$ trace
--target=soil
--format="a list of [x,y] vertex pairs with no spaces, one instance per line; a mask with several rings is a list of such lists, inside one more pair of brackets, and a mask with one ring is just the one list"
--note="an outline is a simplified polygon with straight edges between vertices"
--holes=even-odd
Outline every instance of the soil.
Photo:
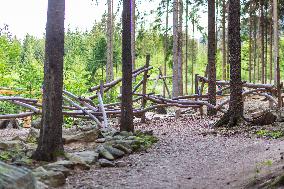
[[269,172],[274,162],[278,164],[281,157],[281,152],[284,152],[284,139],[275,139],[258,138],[248,130],[246,136],[242,133],[234,132],[230,135],[224,135],[222,130],[212,130],[209,125],[215,121],[209,118],[199,119],[192,118],[197,116],[183,116],[177,121],[173,118],[168,118],[151,121],[151,125],[143,124],[136,124],[136,129],[149,130],[153,130],[155,135],[161,140],[151,148],[152,149],[131,155],[120,160],[126,162],[128,166],[116,168],[100,168],[93,166],[90,171],[79,171],[68,177],[66,186],[62,188],[118,188],[129,189],[134,188],[153,189],[194,188],[198,189],[244,188],[248,183],[256,181],[261,178],[262,174]]

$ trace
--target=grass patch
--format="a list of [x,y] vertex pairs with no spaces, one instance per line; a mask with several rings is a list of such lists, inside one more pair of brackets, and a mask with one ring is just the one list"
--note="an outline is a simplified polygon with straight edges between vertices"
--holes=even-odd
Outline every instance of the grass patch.
[[257,136],[262,137],[276,139],[284,137],[284,132],[281,130],[276,130],[274,131],[270,130],[262,129],[256,132],[256,134]]

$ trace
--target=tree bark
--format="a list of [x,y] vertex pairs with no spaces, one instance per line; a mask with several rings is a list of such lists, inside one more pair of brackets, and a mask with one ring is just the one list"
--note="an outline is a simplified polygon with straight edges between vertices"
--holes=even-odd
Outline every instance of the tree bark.
[[[168,46],[168,30],[169,14],[169,0],[167,0],[166,5],[166,30],[165,34],[164,47],[164,76],[167,76],[167,62]],[[163,88],[163,95],[165,98],[166,89],[164,85]]]
[[226,56],[227,58],[226,51],[226,0],[222,0],[222,56],[223,54],[222,59],[222,80],[226,80],[227,76],[226,78]]
[[214,125],[217,126],[227,125],[229,127],[237,125],[243,114],[242,88],[241,73],[241,48],[240,25],[240,0],[229,0],[229,10],[228,29],[229,51],[230,73],[230,96],[229,109],[227,113]]
[[[214,107],[216,104],[216,50],[215,25],[215,0],[208,0],[208,78],[209,80],[208,87],[209,103],[213,105]],[[217,113],[215,109],[208,108],[208,115],[216,115],[216,113]]]
[[112,0],[109,0],[107,1],[108,5],[108,10],[107,27],[107,57],[106,74],[106,82],[108,83],[112,81],[113,81],[114,77],[113,70],[113,2]]
[[132,0],[123,0],[123,4],[122,25],[122,96],[121,113],[121,117],[120,130],[123,131],[134,131],[133,120],[133,116],[132,87],[132,50],[131,39],[132,35],[131,34],[132,30],[131,25],[131,16],[133,5],[131,5]]
[[264,40],[265,42],[264,37],[264,32],[265,34],[264,25],[264,0],[260,0],[260,15],[261,13],[260,18],[260,33],[261,49],[261,83],[265,84],[265,49],[264,44],[265,46]]
[[136,67],[135,60],[136,55],[134,54],[136,53],[135,48],[135,33],[136,27],[135,12],[136,4],[135,0],[131,0],[131,47],[132,61],[133,69],[134,71]]
[[48,5],[46,31],[45,60],[44,69],[43,103],[43,113],[42,117],[43,121],[43,126],[40,131],[40,136],[37,148],[32,157],[33,159],[45,161],[51,161],[55,160],[57,156],[63,154],[62,127],[63,118],[62,111],[62,103],[63,99],[62,95],[63,85],[63,67],[64,45],[64,26],[65,4],[65,0],[49,0]]
[[185,92],[187,96],[188,94],[188,18],[189,12],[188,7],[189,9],[189,4],[187,0],[186,3],[186,25],[185,40],[185,52],[186,50],[185,55]]
[[178,80],[179,92],[179,96],[182,96],[183,94],[183,29],[183,1],[181,0],[179,0],[179,17],[178,34]]
[[173,0],[173,79],[172,83],[173,87],[172,96],[174,97],[178,97],[179,95],[179,91],[178,74],[178,60],[179,62],[178,57],[179,53],[178,52],[178,19],[179,21],[178,5],[179,1],[177,0]]
[[274,84],[277,86],[280,84],[276,82],[279,74],[280,76],[280,72],[278,72],[278,66],[279,60],[278,62],[279,56],[279,34],[278,27],[279,29],[278,18],[278,0],[273,0],[273,35],[274,43],[273,47],[274,55],[273,62],[274,60]]
[[249,13],[250,17],[249,18],[249,70],[248,68],[249,74],[249,81],[251,84],[252,78],[252,73],[251,75],[252,71],[252,26],[253,28],[252,23],[252,6],[250,3]]

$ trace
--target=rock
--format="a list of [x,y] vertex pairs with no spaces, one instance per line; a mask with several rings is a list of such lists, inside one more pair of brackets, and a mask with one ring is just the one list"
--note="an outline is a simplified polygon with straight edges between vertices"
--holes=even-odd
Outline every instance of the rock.
[[6,150],[17,149],[21,149],[21,148],[23,145],[21,141],[16,140],[14,141],[0,141],[0,150]]
[[133,133],[132,132],[122,131],[118,134],[121,136],[127,137],[132,136],[133,136]]
[[66,179],[65,175],[61,172],[59,171],[47,170],[42,167],[38,167],[38,168],[34,170],[33,175],[41,182],[49,186],[50,187],[59,187],[64,185],[66,181]]
[[128,164],[124,161],[117,161],[116,163],[115,161],[115,166],[118,167],[126,167],[127,165]]
[[106,159],[102,159],[104,158],[100,159],[99,158],[98,162],[101,167],[115,167],[115,163],[112,162]]
[[45,165],[44,167],[48,166],[51,167],[64,166],[65,168],[72,169],[72,170],[77,168],[80,169],[85,170],[89,170],[90,168],[90,166],[83,162],[71,161],[66,160],[62,160],[60,161],[59,161]]
[[20,128],[19,123],[20,122],[16,119],[13,119],[9,120],[9,125],[8,123],[7,128],[19,129]]
[[128,148],[131,148],[131,150],[135,150],[139,149],[141,145],[139,141],[137,140],[119,140],[115,141],[115,144],[120,144]]
[[40,129],[42,126],[42,119],[40,118],[37,119],[32,121],[31,123],[31,127],[36,129]]
[[26,140],[26,142],[31,143],[37,143],[38,139],[40,135],[40,130],[36,129],[31,127],[27,137]]
[[48,171],[62,172],[66,178],[68,175],[69,177],[71,169],[69,169],[65,167],[63,166],[65,165],[56,164],[58,165],[48,165],[50,164],[43,166],[44,169]]
[[11,120],[0,120],[0,129],[6,129],[10,121]]
[[36,181],[30,170],[9,165],[2,162],[0,162],[0,188],[14,189],[20,189],[18,188],[25,189],[35,189],[36,187]]
[[110,160],[114,160],[115,159],[113,155],[103,146],[99,146],[97,149],[98,152],[100,157]]
[[115,136],[114,135],[112,139],[115,140],[123,140],[125,137],[126,136],[116,135]]
[[35,188],[40,189],[48,189],[48,186],[45,184],[39,181],[37,181],[36,184],[37,187]]
[[124,156],[126,154],[124,152],[118,149],[111,146],[105,146],[105,149],[110,152],[113,156],[115,158],[119,158]]
[[67,144],[80,141],[81,142],[93,142],[97,140],[101,135],[101,134],[100,130],[96,128],[97,129],[88,130],[90,131],[82,132],[80,133],[75,135],[63,136],[63,140],[65,144]]
[[122,151],[127,154],[131,154],[132,152],[131,146],[121,145],[123,144],[114,144],[113,147],[118,149]]
[[70,153],[66,154],[66,157],[71,161],[79,162],[83,162],[87,164],[94,164],[98,159],[99,154],[93,151],[82,151],[84,152],[80,152]]
[[100,138],[95,141],[97,143],[105,143],[106,142],[106,138]]

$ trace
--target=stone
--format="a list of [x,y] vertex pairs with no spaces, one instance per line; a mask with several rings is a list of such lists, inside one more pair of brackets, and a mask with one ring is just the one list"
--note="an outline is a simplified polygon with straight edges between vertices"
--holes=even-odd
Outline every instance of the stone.
[[99,159],[98,162],[101,167],[115,167],[115,163],[113,163],[113,162],[103,158],[101,159]]
[[66,178],[68,175],[69,177],[71,169],[69,169],[63,166],[64,165],[59,165],[59,164],[57,165],[47,165],[43,166],[45,170],[49,171],[62,172]]
[[97,143],[105,143],[106,142],[106,138],[100,138],[95,141]]
[[115,158],[119,158],[124,156],[126,154],[124,152],[118,149],[111,146],[105,146],[105,149],[110,152],[113,156]]
[[66,156],[70,161],[80,162],[83,162],[87,164],[93,164],[98,160],[99,154],[93,151],[81,151],[83,152],[67,153]]
[[39,118],[34,120],[31,122],[31,127],[36,129],[40,129],[42,126],[42,120],[43,119]]
[[21,141],[15,140],[13,141],[0,141],[0,150],[6,150],[17,149],[21,149],[21,148],[23,145]]
[[96,128],[91,130],[84,132],[79,133],[75,135],[73,135],[63,136],[64,145],[65,144],[69,144],[75,142],[93,142],[97,140],[101,135],[101,133],[99,129]]
[[118,167],[126,167],[127,165],[128,164],[124,161],[117,161],[116,163],[115,161],[115,166]]
[[99,146],[97,149],[98,152],[100,157],[110,160],[114,160],[115,159],[113,155],[103,146]]
[[122,151],[127,154],[131,154],[132,152],[131,146],[128,146],[120,144],[113,144],[113,147],[118,149]]
[[23,168],[20,168],[6,164],[2,162],[0,162],[0,188],[15,189],[20,189],[18,188],[25,189],[36,189],[36,181],[31,171],[27,169]]
[[138,140],[118,140],[114,142],[116,143],[114,144],[120,144],[127,147],[127,148],[131,148],[131,150],[135,150],[139,149],[141,144],[140,143]]
[[64,185],[66,181],[66,177],[65,177],[64,173],[63,173],[59,171],[47,170],[42,167],[39,167],[33,171],[33,175],[41,182],[47,185],[49,186],[47,187],[59,187]]
[[11,128],[15,129],[19,129],[20,128],[19,121],[16,119],[11,119],[10,121],[9,119],[9,124],[7,126],[7,128],[13,129]]
[[60,166],[64,166],[65,168],[72,169],[72,170],[76,168],[84,170],[89,170],[90,168],[91,167],[87,164],[83,162],[71,161],[66,160],[63,160],[59,161],[45,165],[44,167],[48,166],[50,167],[54,166],[55,167]]
[[37,143],[38,140],[40,135],[40,130],[36,129],[32,127],[31,127],[27,137],[26,140],[26,142],[31,143]]
[[133,136],[133,133],[132,132],[122,131],[118,134],[121,136],[127,137],[132,136]]

